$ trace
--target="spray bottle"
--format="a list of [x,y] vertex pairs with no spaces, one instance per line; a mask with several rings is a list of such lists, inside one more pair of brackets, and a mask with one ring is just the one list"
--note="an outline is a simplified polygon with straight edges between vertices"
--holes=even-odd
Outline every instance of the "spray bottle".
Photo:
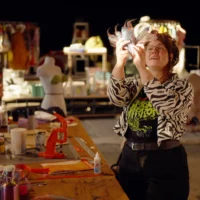
[[97,152],[94,158],[94,173],[96,174],[100,174],[101,172],[101,158],[98,152]]
[[8,165],[4,167],[4,171],[3,174],[5,175],[5,179],[3,183],[1,185],[1,197],[0,199],[3,200],[20,200],[19,192],[19,188],[17,183],[15,182],[14,178],[14,174],[15,166],[13,165]]

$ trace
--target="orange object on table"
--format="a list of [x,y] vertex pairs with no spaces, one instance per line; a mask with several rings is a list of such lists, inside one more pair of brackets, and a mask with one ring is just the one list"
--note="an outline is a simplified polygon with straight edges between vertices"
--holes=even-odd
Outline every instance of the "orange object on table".
[[47,151],[38,153],[38,156],[47,158],[51,158],[60,159],[65,158],[65,154],[62,152],[56,152],[55,147],[56,147],[56,143],[64,144],[67,140],[67,123],[65,119],[65,118],[60,115],[56,113],[53,114],[58,118],[59,122],[60,120],[61,127],[53,129],[53,130],[46,143],[46,150]]

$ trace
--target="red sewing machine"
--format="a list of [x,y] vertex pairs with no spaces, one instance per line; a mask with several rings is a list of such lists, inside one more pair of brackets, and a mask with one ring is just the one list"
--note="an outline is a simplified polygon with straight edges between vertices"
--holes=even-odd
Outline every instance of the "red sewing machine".
[[67,123],[65,119],[65,118],[60,115],[56,113],[53,114],[58,118],[58,119],[60,123],[60,127],[53,129],[50,136],[49,137],[46,143],[46,151],[44,152],[39,152],[38,155],[39,157],[52,158],[58,159],[65,158],[65,154],[62,152],[56,152],[56,143],[60,143],[61,145],[67,141]]

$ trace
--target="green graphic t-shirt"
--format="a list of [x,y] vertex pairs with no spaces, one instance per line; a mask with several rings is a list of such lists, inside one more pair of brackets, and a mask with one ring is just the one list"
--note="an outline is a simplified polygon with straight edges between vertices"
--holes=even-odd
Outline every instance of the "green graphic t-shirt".
[[143,142],[149,141],[150,142],[156,142],[157,140],[157,118],[159,114],[157,110],[154,108],[144,92],[143,88],[136,99],[134,99],[129,108],[127,116],[128,116],[128,121],[129,127],[126,135],[127,139],[134,141]]

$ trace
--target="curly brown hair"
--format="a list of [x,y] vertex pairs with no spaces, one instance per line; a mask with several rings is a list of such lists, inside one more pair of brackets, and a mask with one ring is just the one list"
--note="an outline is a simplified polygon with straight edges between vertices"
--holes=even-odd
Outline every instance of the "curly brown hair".
[[[173,38],[172,38],[170,34],[165,32],[166,33],[158,33],[158,31],[157,30],[153,30],[152,29],[151,34],[155,34],[157,37],[156,41],[157,40],[158,40],[163,43],[167,50],[169,55],[169,61],[164,70],[163,78],[162,79],[163,81],[171,77],[173,69],[174,66],[178,63],[179,59],[179,51],[176,40]],[[149,41],[144,45],[147,46],[150,41]],[[172,54],[173,55],[172,60],[170,54]]]

